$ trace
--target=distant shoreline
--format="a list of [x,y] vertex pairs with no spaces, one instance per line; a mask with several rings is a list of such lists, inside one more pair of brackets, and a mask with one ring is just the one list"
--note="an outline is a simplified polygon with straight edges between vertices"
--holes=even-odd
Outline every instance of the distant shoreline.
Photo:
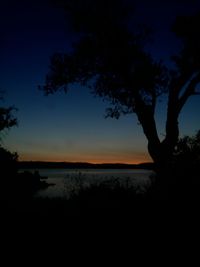
[[58,168],[62,169],[146,169],[151,170],[154,168],[154,164],[151,162],[142,163],[138,164],[115,163],[100,163],[100,164],[80,162],[53,162],[33,161],[19,161],[18,164],[18,168],[23,169],[47,169],[54,169]]

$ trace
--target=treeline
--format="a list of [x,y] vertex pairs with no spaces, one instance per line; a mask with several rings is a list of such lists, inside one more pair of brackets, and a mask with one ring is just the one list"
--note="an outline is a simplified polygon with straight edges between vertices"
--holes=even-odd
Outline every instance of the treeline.
[[48,169],[52,168],[53,169],[57,168],[80,169],[153,169],[153,163],[149,162],[150,163],[132,164],[112,163],[108,163],[96,164],[84,162],[52,162],[32,161],[19,161],[18,164],[18,168],[23,169],[42,169],[46,168]]

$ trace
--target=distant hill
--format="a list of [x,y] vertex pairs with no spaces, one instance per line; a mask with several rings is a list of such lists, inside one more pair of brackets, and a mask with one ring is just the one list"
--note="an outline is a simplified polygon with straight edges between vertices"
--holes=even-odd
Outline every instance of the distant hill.
[[96,164],[84,162],[53,162],[33,161],[19,161],[18,163],[18,167],[22,169],[48,169],[52,168],[53,169],[57,168],[74,169],[153,169],[153,163],[150,162],[137,164],[133,164],[113,163],[108,163]]

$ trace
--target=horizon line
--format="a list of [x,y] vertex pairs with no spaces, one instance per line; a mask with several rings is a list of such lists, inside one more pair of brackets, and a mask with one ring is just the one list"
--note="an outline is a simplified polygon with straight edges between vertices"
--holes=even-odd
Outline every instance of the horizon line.
[[124,165],[136,165],[150,163],[154,163],[151,161],[149,161],[137,163],[129,163],[123,162],[125,163],[115,162],[99,162],[101,163],[96,162],[92,162],[78,161],[49,161],[41,160],[43,161],[39,160],[20,160],[17,162],[32,162],[49,163],[57,163],[74,164],[86,164],[99,165],[103,164],[110,165],[108,164]]

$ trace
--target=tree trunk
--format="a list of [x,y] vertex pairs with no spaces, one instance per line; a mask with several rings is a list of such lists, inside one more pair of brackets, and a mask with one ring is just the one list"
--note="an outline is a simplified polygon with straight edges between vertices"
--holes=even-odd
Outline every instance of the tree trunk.
[[156,173],[155,179],[153,182],[153,193],[154,191],[153,197],[160,199],[168,199],[173,193],[174,183],[175,181],[173,163],[173,158],[174,150],[178,140],[179,131],[178,124],[178,116],[179,112],[177,111],[176,106],[172,106],[168,105],[168,110],[166,126],[166,135],[164,141],[160,142],[157,132],[156,125],[154,117],[154,113],[152,109],[148,106],[143,108],[141,112],[137,112],[138,118],[142,126],[144,133],[147,138],[148,142],[148,151],[154,162],[154,169]]
[[161,145],[157,132],[156,125],[153,112],[151,108],[152,107],[145,106],[137,112],[138,119],[142,126],[143,130],[144,133],[148,141],[148,151],[150,155],[154,162],[155,163],[157,163],[159,161],[160,157],[160,151]]
[[155,170],[160,173],[161,171],[164,172],[171,168],[171,165],[173,161],[173,155],[176,144],[177,144],[179,132],[178,127],[178,114],[175,110],[169,109],[168,112],[168,116],[166,126],[166,135],[165,139],[161,142],[160,141],[157,132],[156,125],[153,112],[152,112],[150,108],[146,107],[148,108],[142,110],[142,111],[137,113],[139,121],[141,124],[145,135],[148,141],[148,151],[155,165]]

